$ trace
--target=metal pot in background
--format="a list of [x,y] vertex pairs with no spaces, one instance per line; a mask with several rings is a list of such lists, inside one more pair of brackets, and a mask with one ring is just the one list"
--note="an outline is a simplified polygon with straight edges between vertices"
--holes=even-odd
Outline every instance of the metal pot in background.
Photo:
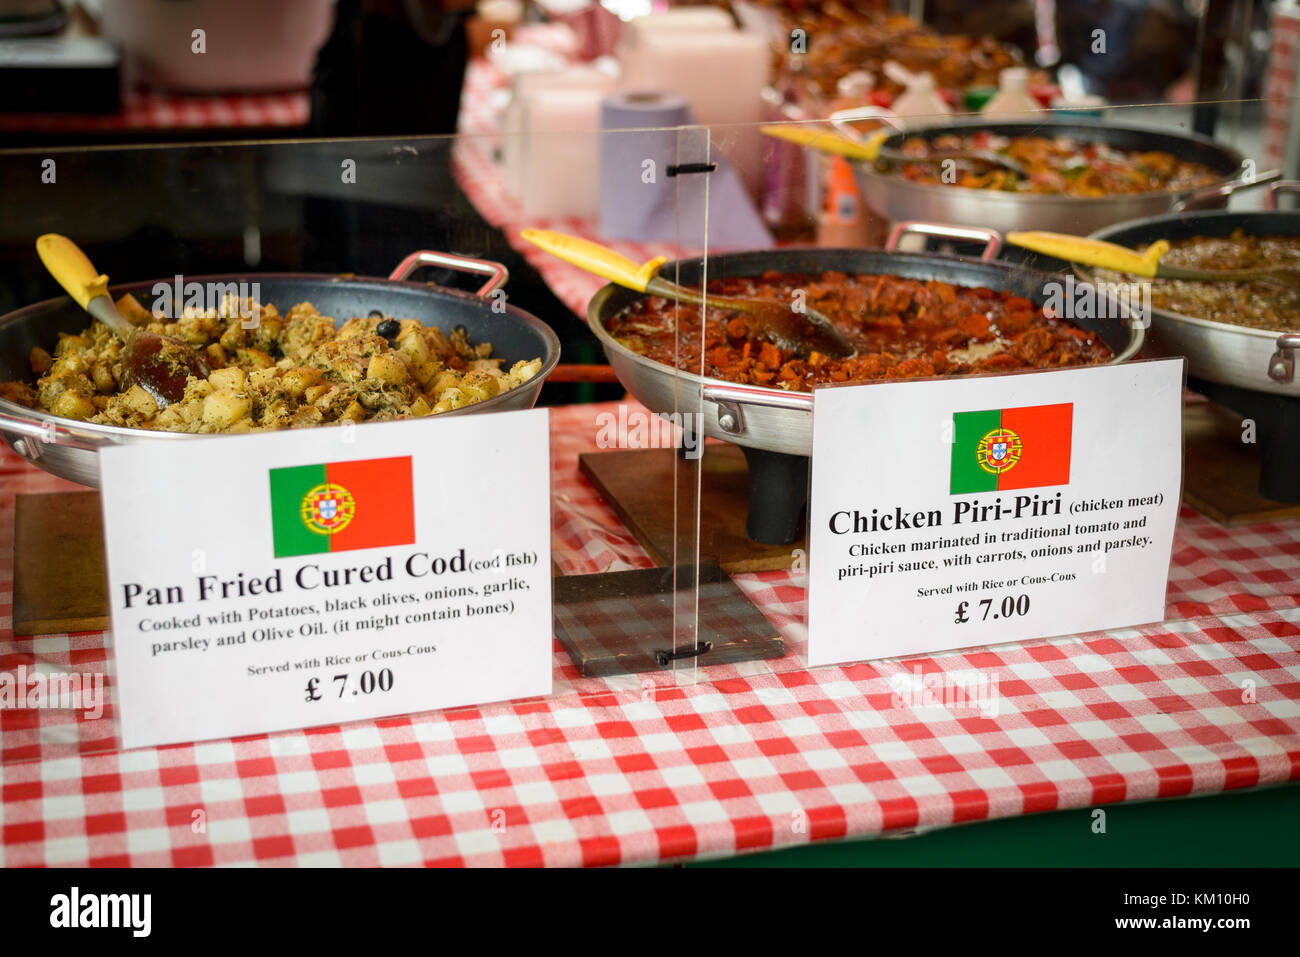
[[[415,318],[447,330],[463,324],[473,343],[488,342],[507,369],[518,360],[543,359],[539,373],[520,387],[481,402],[438,415],[467,415],[533,407],[543,383],[559,361],[559,341],[549,325],[509,303],[498,313],[486,297],[508,280],[507,268],[498,263],[431,251],[418,251],[405,258],[387,279],[280,273],[186,277],[188,282],[259,283],[261,299],[287,312],[290,306],[307,300],[340,325],[352,317],[377,311],[399,318]],[[0,435],[19,455],[45,471],[83,485],[99,487],[98,448],[108,445],[187,440],[212,436],[100,425],[67,419],[0,399]],[[28,356],[35,345],[51,349],[59,333],[78,333],[92,321],[71,298],[65,296],[34,304],[0,318],[0,381],[31,378]],[[408,280],[409,275],[424,265],[448,267],[491,277],[473,294]],[[109,289],[114,298],[131,292],[148,308],[156,280],[115,285]]]
[[[1137,127],[1095,123],[1042,122],[957,122],[896,132],[884,141],[883,149],[898,149],[904,141],[917,136],[928,140],[946,134],[963,135],[981,131],[1007,136],[1066,136],[1084,143],[1102,143],[1121,149],[1168,152],[1181,160],[1201,163],[1220,175],[1218,182],[1195,190],[1160,191],[1101,197],[1081,197],[1020,193],[911,182],[892,172],[880,172],[873,163],[852,163],[864,202],[880,215],[892,221],[940,222],[1002,231],[1046,230],[1084,235],[1118,222],[1194,208],[1222,207],[1231,191],[1278,177],[1276,172],[1258,174],[1239,151],[1201,136]],[[850,123],[866,119],[889,121],[888,112],[870,107],[833,113],[831,121],[845,136],[862,139]]]

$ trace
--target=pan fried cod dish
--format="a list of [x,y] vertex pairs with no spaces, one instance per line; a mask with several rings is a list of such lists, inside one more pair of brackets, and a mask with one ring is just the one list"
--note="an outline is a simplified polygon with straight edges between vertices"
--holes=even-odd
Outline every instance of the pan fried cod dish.
[[274,305],[227,297],[217,310],[186,309],[179,321],[158,320],[130,294],[116,301],[119,311],[137,326],[185,341],[200,354],[211,370],[206,379],[190,376],[182,399],[162,408],[144,388],[124,382],[123,341],[97,321],[77,335],[61,334],[53,353],[34,347],[28,360],[37,381],[0,383],[0,397],[59,416],[97,424],[188,433],[236,433],[350,422],[393,420],[437,414],[489,399],[527,382],[541,370],[541,358],[517,362],[506,371],[488,343],[471,343],[462,328],[447,333],[412,318],[352,317],[339,327],[307,301],[280,314]]

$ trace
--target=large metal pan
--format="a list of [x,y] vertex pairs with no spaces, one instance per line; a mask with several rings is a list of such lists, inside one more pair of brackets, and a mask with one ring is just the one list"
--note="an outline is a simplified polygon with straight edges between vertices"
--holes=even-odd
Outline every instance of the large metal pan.
[[[588,306],[588,319],[620,381],[634,397],[656,413],[702,410],[704,431],[709,436],[753,448],[800,456],[811,455],[812,394],[741,385],[682,371],[641,356],[617,342],[607,331],[607,320],[643,295],[613,284],[600,288]],[[888,274],[1010,291],[1043,306],[1060,277],[994,261],[1002,238],[993,231],[904,222],[894,229],[885,250],[849,249],[796,249],[734,253],[708,257],[708,279],[759,275],[768,270],[815,273],[831,270],[849,273]],[[987,243],[981,261],[926,254],[893,253],[902,236],[913,231],[960,240]],[[1113,363],[1131,358],[1142,346],[1144,331],[1140,322],[1106,320],[1073,320],[1080,326],[1095,332],[1115,352]],[[699,258],[666,264],[661,271],[684,284],[699,284],[704,262]]]
[[[1233,190],[1275,177],[1277,173],[1259,174],[1239,151],[1201,136],[1137,127],[1095,123],[1035,122],[958,122],[897,132],[884,141],[884,149],[898,149],[904,141],[915,136],[929,140],[944,134],[967,134],[980,129],[1004,136],[1067,136],[1085,143],[1103,143],[1120,149],[1157,150],[1209,167],[1221,177],[1216,183],[1195,190],[1161,191],[1101,197],[1078,197],[1016,193],[912,182],[895,173],[878,171],[872,163],[853,163],[862,198],[875,212],[892,221],[927,221],[995,229],[999,231],[1046,230],[1084,235],[1118,222],[1191,208],[1222,207]],[[879,110],[868,108],[835,113],[831,121],[847,135],[856,135],[849,123],[864,118],[886,119]]]
[[[473,342],[488,342],[507,368],[516,361],[542,358],[540,372],[523,386],[484,401],[439,415],[463,415],[532,407],[542,385],[559,360],[559,340],[548,326],[520,308],[485,299],[507,281],[508,271],[499,263],[431,251],[412,252],[387,279],[315,274],[258,274],[185,277],[188,282],[259,283],[261,299],[286,311],[290,306],[307,300],[339,323],[377,311],[400,318],[414,318],[447,330],[463,324]],[[98,448],[109,445],[194,439],[196,435],[92,424],[66,419],[0,399],[0,435],[19,455],[52,474],[95,488],[99,485]],[[28,356],[34,345],[51,349],[59,332],[76,333],[90,324],[89,316],[67,296],[31,305],[0,318],[0,381],[30,378]],[[473,294],[406,279],[424,265],[436,265],[490,276],[487,282]],[[148,308],[156,281],[114,285],[110,290],[114,297],[131,292]]]
[[[1224,385],[1281,395],[1300,396],[1300,377],[1296,376],[1295,355],[1300,346],[1300,334],[1276,332],[1217,322],[1152,307],[1149,345],[1155,353],[1186,356],[1189,376]],[[1240,228],[1250,235],[1300,236],[1300,212],[1277,211],[1276,198],[1280,193],[1300,191],[1300,182],[1274,183],[1268,198],[1270,211],[1233,212],[1229,211],[1201,212],[1151,217],[1115,225],[1092,233],[1094,238],[1133,248],[1146,246],[1159,239],[1175,240],[1197,236],[1225,237]],[[1075,266],[1077,275],[1088,281],[1097,281],[1096,271],[1089,267]]]

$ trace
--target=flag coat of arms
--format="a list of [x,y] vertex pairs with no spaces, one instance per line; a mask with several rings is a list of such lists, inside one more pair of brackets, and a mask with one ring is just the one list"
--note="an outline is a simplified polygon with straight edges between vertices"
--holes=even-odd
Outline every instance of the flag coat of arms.
[[269,469],[269,481],[275,558],[412,544],[415,540],[414,525],[412,457],[399,457],[307,465]]
[[1073,403],[953,413],[954,433],[950,478],[950,494],[960,494],[1033,488],[1068,484],[1070,479]]

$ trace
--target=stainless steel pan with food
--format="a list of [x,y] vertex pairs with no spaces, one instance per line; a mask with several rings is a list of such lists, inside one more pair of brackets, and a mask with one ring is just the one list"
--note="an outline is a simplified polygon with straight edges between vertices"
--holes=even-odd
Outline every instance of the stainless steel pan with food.
[[[1182,162],[1199,164],[1211,170],[1215,179],[1194,189],[1157,190],[1111,195],[1081,196],[973,188],[952,184],[910,181],[893,168],[880,163],[854,162],[854,170],[865,203],[890,221],[928,221],[989,228],[1004,232],[1037,229],[1085,235],[1118,222],[1192,208],[1222,207],[1232,191],[1278,176],[1275,172],[1258,173],[1238,150],[1201,136],[1125,125],[1055,122],[1049,119],[1039,122],[956,122],[896,132],[879,142],[880,150],[895,154],[912,137],[929,142],[947,135],[965,136],[983,131],[1001,137],[1062,137],[1084,144],[1102,144],[1117,150],[1165,153]],[[889,119],[878,109],[868,108],[837,112],[831,120],[844,134],[860,138],[851,123],[864,119]]]
[[[659,413],[695,411],[701,404],[705,434],[747,447],[798,456],[811,454],[812,393],[733,383],[685,371],[643,356],[618,341],[608,330],[610,320],[645,295],[612,283],[599,290],[589,304],[588,319],[620,381],[638,401]],[[794,273],[842,272],[848,274],[890,275],[1009,292],[1043,306],[1060,277],[993,260],[1001,239],[991,231],[907,223],[893,230],[887,250],[847,249],[792,249],[715,255],[708,258],[708,279],[759,276],[769,270]],[[969,241],[979,238],[987,243],[982,261],[927,254],[906,254],[893,251],[902,235],[914,231]],[[1141,348],[1144,334],[1141,324],[1115,319],[1075,319],[1074,324],[1093,333],[1110,348],[1113,363],[1127,360]],[[702,259],[691,259],[662,266],[663,274],[685,285],[698,285],[705,265]]]
[[[340,325],[352,318],[379,315],[416,320],[449,332],[462,326],[471,343],[490,343],[493,357],[502,358],[506,367],[517,361],[541,360],[540,370],[520,386],[475,403],[437,414],[464,415],[532,407],[546,378],[559,362],[559,340],[545,323],[515,306],[488,297],[508,280],[507,269],[498,263],[431,251],[418,251],[405,258],[387,279],[319,274],[273,273],[184,277],[189,284],[257,284],[260,302],[274,304],[283,312],[298,303],[309,302]],[[193,434],[76,421],[0,398],[0,435],[18,454],[44,470],[83,485],[99,486],[98,449],[107,445],[182,441],[197,437]],[[29,305],[0,318],[0,381],[33,379],[29,358],[34,346],[52,352],[60,333],[75,334],[89,326],[89,316],[68,296]],[[428,264],[489,276],[488,280],[473,294],[408,279],[415,271]],[[114,298],[131,293],[148,309],[156,286],[171,286],[172,279],[116,284],[108,289]]]
[[[1187,357],[1189,376],[1215,383],[1279,395],[1300,396],[1300,375],[1296,368],[1297,352],[1300,348],[1300,315],[1280,320],[1277,328],[1262,328],[1214,320],[1191,311],[1190,305],[1179,312],[1152,304],[1149,340],[1154,352]],[[1098,230],[1090,237],[1134,249],[1143,249],[1163,239],[1175,243],[1195,237],[1211,237],[1231,241],[1235,234],[1247,241],[1264,237],[1294,237],[1300,250],[1300,212],[1275,209],[1278,194],[1300,191],[1300,182],[1275,183],[1269,195],[1269,211],[1208,211],[1145,218]],[[1257,284],[1241,289],[1241,295],[1266,296],[1272,293],[1296,301],[1297,293],[1279,286],[1271,290]],[[1077,274],[1088,281],[1114,279],[1089,266],[1075,266]],[[1225,268],[1222,258],[1216,268]]]

